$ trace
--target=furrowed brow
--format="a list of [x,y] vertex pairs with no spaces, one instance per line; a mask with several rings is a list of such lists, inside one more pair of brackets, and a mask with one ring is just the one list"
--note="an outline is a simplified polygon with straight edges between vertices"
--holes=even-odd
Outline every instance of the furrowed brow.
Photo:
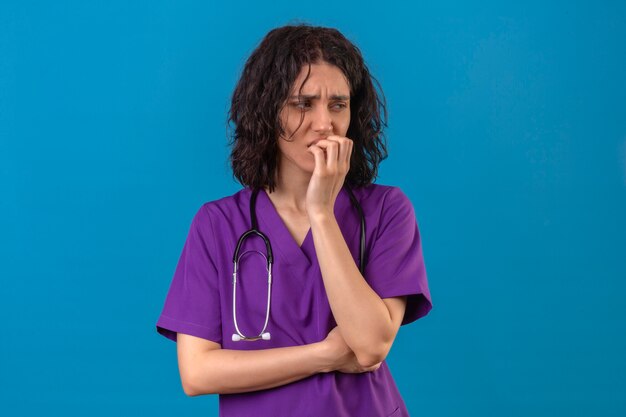
[[[320,95],[307,95],[305,94],[300,96],[294,95],[296,96],[291,96],[290,99],[303,99],[307,100],[314,99],[320,99]],[[331,95],[330,98],[332,100],[349,100],[350,98],[349,96],[343,95]]]

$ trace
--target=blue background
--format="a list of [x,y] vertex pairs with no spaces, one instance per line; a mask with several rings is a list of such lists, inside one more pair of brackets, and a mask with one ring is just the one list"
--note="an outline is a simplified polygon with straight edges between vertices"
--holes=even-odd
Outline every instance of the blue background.
[[388,97],[390,157],[382,163],[378,183],[400,186],[413,202],[421,233],[434,308],[428,316],[402,328],[387,359],[412,416],[626,416],[626,78],[626,4],[622,1],[526,2],[517,5],[498,2],[438,1],[403,4],[355,1],[333,2],[274,2],[270,5],[171,1],[73,1],[39,2],[3,0],[0,4],[0,258],[2,338],[0,345],[0,393],[4,415],[217,415],[217,396],[186,397],[179,382],[175,344],[156,333],[155,326],[193,215],[201,203],[234,193],[240,188],[229,172],[225,122],[230,95],[247,57],[269,29],[300,19],[313,24],[336,27],[357,44]]

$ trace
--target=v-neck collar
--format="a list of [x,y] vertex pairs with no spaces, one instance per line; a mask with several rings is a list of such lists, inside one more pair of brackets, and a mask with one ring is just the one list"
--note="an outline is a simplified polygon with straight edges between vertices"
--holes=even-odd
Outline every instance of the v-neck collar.
[[[269,197],[262,187],[259,191],[256,202],[256,211],[260,230],[267,235],[270,241],[272,251],[280,253],[283,262],[290,265],[303,265],[308,268],[313,262],[317,263],[312,232],[310,227],[300,247],[289,231],[285,223],[278,213]],[[335,202],[334,213],[336,218],[340,223],[351,217],[344,215],[346,208],[350,208],[351,204],[349,196],[346,190],[342,187]],[[360,220],[350,221],[342,227],[340,224],[342,231],[346,226],[348,231],[347,236],[353,237],[360,226]],[[352,216],[359,216],[356,213]],[[347,232],[343,232],[345,237]]]

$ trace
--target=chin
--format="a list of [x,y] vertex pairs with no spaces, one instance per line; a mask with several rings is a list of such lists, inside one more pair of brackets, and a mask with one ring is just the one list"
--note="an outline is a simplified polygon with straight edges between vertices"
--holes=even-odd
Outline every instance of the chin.
[[311,175],[313,174],[315,167],[315,165],[313,164],[310,166],[305,166],[301,167],[303,171]]
[[313,155],[309,153],[309,157],[305,156],[299,158],[295,157],[288,158],[290,163],[291,169],[296,169],[311,175],[313,174],[315,167],[315,159]]
[[314,171],[315,167],[315,162],[314,160],[312,161],[303,161],[299,163],[297,165],[300,170],[308,174],[312,175]]

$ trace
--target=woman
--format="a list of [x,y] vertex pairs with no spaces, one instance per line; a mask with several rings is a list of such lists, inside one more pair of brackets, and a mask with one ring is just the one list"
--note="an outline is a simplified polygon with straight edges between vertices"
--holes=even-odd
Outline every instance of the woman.
[[[158,332],[176,342],[183,390],[190,396],[219,392],[220,416],[408,416],[407,409],[385,361],[400,325],[410,323],[427,314],[432,308],[416,219],[410,201],[398,187],[373,184],[379,162],[387,157],[379,110],[386,116],[384,98],[380,100],[359,50],[335,29],[300,24],[272,29],[248,59],[232,98],[229,120],[235,124],[231,160],[234,175],[245,188],[230,196],[203,204],[193,218],[157,327]],[[267,235],[268,245],[256,231],[239,243],[240,236],[252,227]],[[232,262],[239,244],[238,265]]]

